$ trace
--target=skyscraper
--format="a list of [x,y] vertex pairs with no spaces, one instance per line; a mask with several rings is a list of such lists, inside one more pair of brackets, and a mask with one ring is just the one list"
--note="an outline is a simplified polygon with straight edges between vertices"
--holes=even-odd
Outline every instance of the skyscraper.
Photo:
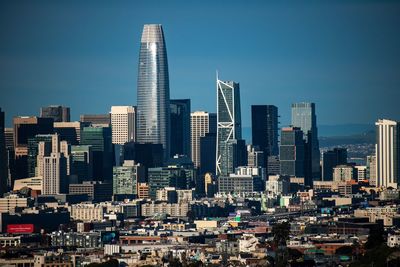
[[376,141],[376,164],[377,180],[376,187],[392,187],[396,188],[400,182],[400,169],[399,171],[400,163],[400,123],[392,120],[381,119],[375,123],[376,127],[377,140]]
[[208,133],[215,133],[216,135],[217,129],[217,115],[214,113],[210,113],[203,111],[196,111],[191,113],[191,158],[193,162],[196,167],[200,167],[201,159],[201,152],[200,141],[201,137],[203,137]]
[[163,144],[165,158],[167,159],[169,155],[170,125],[170,118],[169,111],[170,107],[169,98],[169,85],[168,62],[163,30],[162,26],[158,24],[145,24],[143,30],[141,41],[139,60],[139,66],[137,92],[137,141],[141,143]]
[[137,164],[133,161],[127,160],[129,161],[124,161],[123,166],[117,166],[113,167],[113,194],[131,194],[138,195],[137,189],[137,185],[139,181],[144,180],[145,173],[145,169],[143,165]]
[[333,150],[327,151],[323,153],[322,160],[322,180],[325,181],[332,181],[333,179],[333,168],[337,166],[338,165],[343,165],[347,164],[347,149],[345,148],[334,148]]
[[98,126],[109,127],[111,124],[111,115],[109,114],[82,114],[84,115],[80,115],[80,120],[81,122],[87,124],[85,125],[90,124],[93,126]]
[[80,145],[92,145],[93,163],[93,176],[94,180],[101,181],[109,181],[112,179],[113,153],[113,149],[111,131],[111,127],[102,127],[84,127],[82,131]]
[[200,137],[200,174],[203,175],[207,173],[211,173],[215,175],[216,165],[215,167],[216,161],[216,133],[206,133],[204,137]]
[[67,175],[69,175],[69,156],[70,150],[69,146],[65,140],[60,142],[58,134],[53,134],[51,142],[51,148],[49,152],[46,148],[47,146],[45,142],[39,142],[38,149],[37,163],[38,167],[38,176],[43,176],[43,195],[51,195],[63,193],[67,193],[68,184]]
[[[280,154],[281,175],[286,175],[294,177],[304,178],[305,154],[304,142],[303,137],[303,132],[297,127],[287,127],[282,129],[281,133]],[[312,181],[305,181],[305,185],[310,185]]]
[[118,144],[122,145],[126,143],[126,142],[135,141],[136,116],[135,112],[136,108],[132,106],[111,106],[111,115],[112,137],[112,144]]
[[232,81],[222,81],[217,78],[217,140],[216,163],[216,172],[217,176],[222,175],[226,176],[233,172],[237,166],[236,155],[242,154],[236,150],[238,149],[242,149],[246,150],[245,145],[243,149],[239,140],[241,140],[241,118],[240,97],[239,84]]
[[191,156],[190,151],[190,130],[191,108],[190,99],[175,99],[170,101],[170,121],[171,125],[170,146],[170,157],[177,155],[185,155],[189,157]]
[[70,120],[70,109],[71,108],[62,106],[56,105],[50,105],[52,106],[42,107],[40,110],[40,117],[45,118],[51,118],[55,121],[53,122],[69,122]]
[[54,132],[59,134],[60,135],[60,139],[68,142],[69,144],[74,145],[78,145],[80,141],[81,132],[83,127],[88,126],[91,124],[89,123],[85,123],[78,121],[74,121],[76,122],[54,122]]
[[93,156],[92,147],[89,145],[72,145],[71,148],[71,174],[76,176],[79,183],[86,181],[92,181],[93,177]]
[[251,105],[252,127],[252,143],[254,146],[258,146],[260,150],[264,152],[265,158],[266,160],[268,156],[276,156],[279,154],[278,143],[278,108],[273,105]]
[[318,180],[320,177],[320,154],[318,136],[316,116],[315,107],[315,103],[309,103],[304,102],[300,103],[296,103],[292,104],[292,127],[299,127],[303,132],[304,138],[306,142],[305,151],[306,149],[306,156],[305,179]]

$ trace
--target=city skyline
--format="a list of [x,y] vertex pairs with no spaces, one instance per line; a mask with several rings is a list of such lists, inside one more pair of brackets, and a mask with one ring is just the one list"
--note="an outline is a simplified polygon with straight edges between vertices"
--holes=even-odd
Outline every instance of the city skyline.
[[[136,81],[140,33],[143,25],[150,22],[163,24],[168,38],[168,50],[170,62],[171,98],[192,98],[192,110],[216,111],[215,103],[206,100],[214,96],[214,75],[217,68],[223,77],[231,77],[242,84],[243,127],[250,126],[250,104],[272,104],[279,107],[282,126],[290,124],[290,103],[306,101],[315,103],[318,107],[318,124],[367,123],[372,125],[379,118],[400,118],[395,101],[399,96],[398,54],[399,38],[398,30],[392,25],[397,25],[399,4],[390,2],[364,4],[332,2],[328,4],[305,3],[293,6],[275,3],[245,6],[237,2],[228,6],[218,2],[212,8],[199,4],[170,4],[140,3],[127,10],[116,3],[111,10],[104,11],[105,4],[96,5],[91,16],[83,12],[93,7],[91,3],[80,4],[42,3],[32,6],[28,3],[16,6],[12,3],[3,2],[1,10],[4,23],[0,30],[6,37],[0,46],[1,93],[0,105],[6,113],[6,126],[11,126],[12,116],[38,114],[41,106],[49,104],[59,104],[71,107],[72,120],[77,120],[79,115],[91,113],[104,114],[113,105],[136,105]],[[217,21],[217,13],[223,9],[234,11],[242,9],[244,17],[249,19],[236,22],[232,19],[222,22]],[[209,23],[200,23],[198,15],[188,18],[184,11],[192,11],[199,8],[210,13]],[[213,40],[221,31],[228,46]],[[379,95],[385,103],[384,109],[375,100]],[[83,27],[68,27],[82,21]],[[336,20],[335,12],[342,16],[341,21]],[[175,15],[175,19],[169,19],[168,12]],[[245,42],[250,35],[255,42]],[[279,27],[267,26],[274,21]],[[56,15],[62,10],[65,15],[61,17]],[[293,41],[298,41],[298,48],[293,45]],[[173,6],[182,7],[173,12]],[[145,11],[154,9],[154,14]],[[75,9],[82,10],[75,15]],[[327,28],[326,33],[320,24]],[[22,92],[26,97],[21,100]],[[296,16],[289,20],[291,14]]]

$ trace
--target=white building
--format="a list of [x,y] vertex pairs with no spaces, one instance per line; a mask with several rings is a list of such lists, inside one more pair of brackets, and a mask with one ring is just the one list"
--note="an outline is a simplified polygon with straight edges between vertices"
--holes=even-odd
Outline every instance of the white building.
[[367,180],[367,166],[355,166],[355,168],[357,172],[357,177],[359,182],[365,180]]
[[269,195],[275,195],[273,196],[280,195],[285,195],[289,193],[290,181],[290,177],[288,176],[274,175],[270,175],[268,181],[266,181],[266,190]]
[[127,142],[136,140],[136,108],[132,106],[111,106],[111,116],[112,138],[112,144],[118,144],[122,145]]
[[58,133],[53,135],[52,134],[51,149],[49,154],[49,144],[45,142],[39,142],[38,146],[37,167],[38,176],[42,176],[42,180],[43,190],[42,194],[47,195],[53,195],[67,192],[67,175],[69,175],[70,165],[70,147],[66,141],[60,141]]
[[71,218],[77,221],[89,222],[98,221],[102,221],[106,212],[107,208],[103,205],[99,204],[81,204],[83,203],[79,204],[71,205],[70,211],[71,213]]
[[239,251],[242,252],[248,253],[252,252],[256,250],[259,243],[258,239],[252,234],[243,234],[241,238],[239,240]]
[[196,111],[191,113],[191,158],[195,166],[198,167],[200,166],[200,138],[205,136],[205,134],[213,131],[216,132],[216,114],[210,113],[203,111]]
[[349,181],[354,179],[354,170],[353,166],[343,165],[339,165],[333,168],[333,181],[336,182],[342,182]]
[[378,138],[376,146],[376,158],[377,162],[376,166],[377,176],[377,187],[390,187],[397,188],[400,178],[399,164],[400,160],[399,149],[399,135],[400,125],[398,122],[390,120],[382,119],[375,123],[377,130],[377,134]]
[[400,246],[400,234],[396,233],[397,234],[390,234],[389,232],[387,240],[387,246],[393,248],[393,247],[397,247]]

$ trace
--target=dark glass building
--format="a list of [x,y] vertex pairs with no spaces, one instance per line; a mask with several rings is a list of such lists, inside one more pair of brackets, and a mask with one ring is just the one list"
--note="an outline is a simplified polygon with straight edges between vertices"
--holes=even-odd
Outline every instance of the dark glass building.
[[308,103],[304,102],[302,103],[296,103],[292,104],[292,126],[300,128],[303,132],[303,136],[306,142],[305,147],[306,152],[305,175],[305,180],[319,180],[321,175],[320,174],[320,153],[319,146],[317,125],[315,107],[315,103]]
[[155,199],[157,190],[167,187],[174,187],[177,189],[187,189],[187,179],[185,169],[181,168],[176,168],[161,167],[157,168],[148,168],[149,190],[149,194],[150,198]]
[[347,149],[345,148],[335,148],[332,150],[330,150],[323,153],[322,158],[322,180],[325,181],[332,181],[333,179],[333,168],[337,166],[338,165],[346,165],[347,163]]
[[47,150],[44,154],[48,155],[51,153],[52,135],[48,134],[49,135],[37,135],[33,138],[29,138],[28,141],[28,157],[27,161],[28,165],[28,176],[26,177],[32,177],[36,176],[35,171],[37,164],[38,148],[39,142],[44,142],[46,143],[45,147]]
[[191,156],[190,148],[191,148],[190,136],[191,118],[191,108],[190,99],[175,99],[170,101],[170,121],[171,125],[170,146],[170,157],[177,155],[182,155]]
[[69,122],[70,120],[70,108],[56,105],[50,105],[52,106],[42,107],[40,110],[40,117],[45,118],[51,118],[55,121],[53,122]]
[[295,177],[304,178],[305,185],[310,185],[311,181],[306,181],[304,176],[305,158],[305,147],[303,137],[303,133],[300,128],[296,127],[287,127],[282,129],[281,133],[280,154],[280,174]]
[[222,81],[217,78],[217,135],[216,168],[216,172],[217,176],[222,175],[226,176],[234,172],[235,169],[241,161],[240,158],[242,154],[241,150],[244,145],[244,154],[246,150],[244,142],[241,138],[241,118],[240,95],[239,84],[232,81]]
[[164,35],[162,26],[158,24],[145,24],[143,30],[140,48],[138,73],[137,94],[137,141],[140,143],[145,143],[162,144],[166,158],[170,155],[169,149],[170,131],[170,111],[168,62]]
[[111,129],[110,127],[84,127],[81,134],[81,145],[90,145],[92,149],[93,159],[93,176],[94,180],[101,181],[110,181],[112,178],[112,170],[114,158]]
[[270,156],[276,156],[279,154],[278,141],[278,108],[273,105],[251,105],[252,127],[252,144],[259,147],[262,152],[263,150],[266,160]]
[[200,138],[200,174],[203,175],[206,173],[211,173],[215,175],[216,165],[215,166],[216,160],[216,133],[210,133],[210,132],[205,134],[205,136],[201,137]]

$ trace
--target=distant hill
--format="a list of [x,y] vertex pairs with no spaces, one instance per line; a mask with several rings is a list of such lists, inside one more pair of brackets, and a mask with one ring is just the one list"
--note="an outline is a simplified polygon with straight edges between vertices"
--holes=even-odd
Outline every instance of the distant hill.
[[339,136],[319,137],[320,148],[321,147],[326,147],[339,145],[356,144],[374,144],[376,140],[376,135],[374,130],[371,130],[364,133],[345,136]]

